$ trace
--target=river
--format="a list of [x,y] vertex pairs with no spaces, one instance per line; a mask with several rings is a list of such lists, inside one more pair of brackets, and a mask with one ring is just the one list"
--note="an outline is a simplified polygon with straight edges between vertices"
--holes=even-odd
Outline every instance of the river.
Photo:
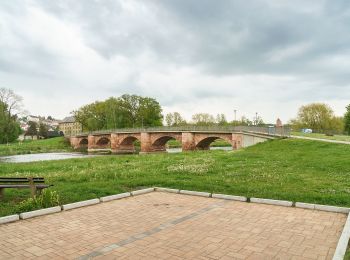
[[[89,157],[102,156],[102,155],[93,154],[75,153],[39,153],[35,154],[25,154],[21,155],[3,156],[0,157],[0,162],[15,163],[33,162],[38,161],[62,160],[66,159],[77,158],[85,158]],[[227,151],[232,150],[232,147],[210,147],[210,150],[225,150]],[[167,151],[169,153],[178,153],[182,151],[182,149],[180,148],[168,148]]]

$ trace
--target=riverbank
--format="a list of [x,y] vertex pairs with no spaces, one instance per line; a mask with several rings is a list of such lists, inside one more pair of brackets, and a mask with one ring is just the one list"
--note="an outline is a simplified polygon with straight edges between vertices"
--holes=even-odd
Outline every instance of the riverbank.
[[6,144],[0,144],[0,156],[16,155],[23,154],[41,153],[54,152],[68,152],[72,151],[72,150],[68,141],[66,141],[64,137],[58,137],[54,138],[40,140],[26,140],[22,142],[17,142]]
[[[230,194],[252,197],[258,197],[306,202],[350,207],[350,161],[348,157],[350,150],[350,146],[346,145],[291,139],[264,142],[239,151],[202,151],[171,154],[121,155],[111,155],[92,158],[72,159],[61,161],[52,161],[14,164],[10,163],[2,164],[0,171],[0,176],[40,176],[45,177],[47,183],[55,185],[48,190],[56,190],[61,199],[61,203],[67,203],[109,195],[146,187],[156,186]],[[10,189],[5,191],[5,198],[0,204],[0,216],[18,213],[18,203],[29,197],[29,190],[22,190]]]

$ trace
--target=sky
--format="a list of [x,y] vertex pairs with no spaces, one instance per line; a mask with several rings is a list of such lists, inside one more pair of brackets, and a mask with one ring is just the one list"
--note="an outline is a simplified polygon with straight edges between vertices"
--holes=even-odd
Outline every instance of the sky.
[[342,115],[350,101],[350,0],[253,0],[249,1],[233,0],[138,0],[79,0],[73,1],[59,0],[55,1],[43,0],[0,0],[0,88],[10,88],[23,97],[25,109],[32,114],[62,118],[85,104],[126,93],[154,97],[161,105],[164,113],[178,111],[188,120],[193,114],[201,112],[214,114],[224,113],[229,120],[234,119],[234,110],[237,110],[237,119],[244,115],[252,120],[256,112],[267,122],[273,122],[280,117],[283,123],[296,116],[299,106],[314,102],[325,102],[332,107],[336,115]]

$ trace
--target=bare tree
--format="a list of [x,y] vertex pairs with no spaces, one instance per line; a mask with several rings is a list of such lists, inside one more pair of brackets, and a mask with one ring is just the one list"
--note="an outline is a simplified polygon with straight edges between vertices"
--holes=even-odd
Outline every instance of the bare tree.
[[22,97],[14,93],[11,89],[1,88],[0,89],[0,102],[3,102],[1,103],[6,104],[8,111],[9,115],[12,115],[12,113],[20,113],[23,106],[23,102],[22,104],[23,99]]

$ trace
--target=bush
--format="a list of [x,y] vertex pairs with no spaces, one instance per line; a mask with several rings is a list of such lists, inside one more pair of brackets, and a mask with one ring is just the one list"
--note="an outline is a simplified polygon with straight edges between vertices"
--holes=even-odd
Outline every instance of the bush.
[[19,203],[18,207],[17,205],[18,212],[23,212],[30,211],[42,208],[46,208],[60,205],[60,201],[59,196],[56,191],[52,191],[45,189],[39,196],[35,196],[32,198],[30,198]]

